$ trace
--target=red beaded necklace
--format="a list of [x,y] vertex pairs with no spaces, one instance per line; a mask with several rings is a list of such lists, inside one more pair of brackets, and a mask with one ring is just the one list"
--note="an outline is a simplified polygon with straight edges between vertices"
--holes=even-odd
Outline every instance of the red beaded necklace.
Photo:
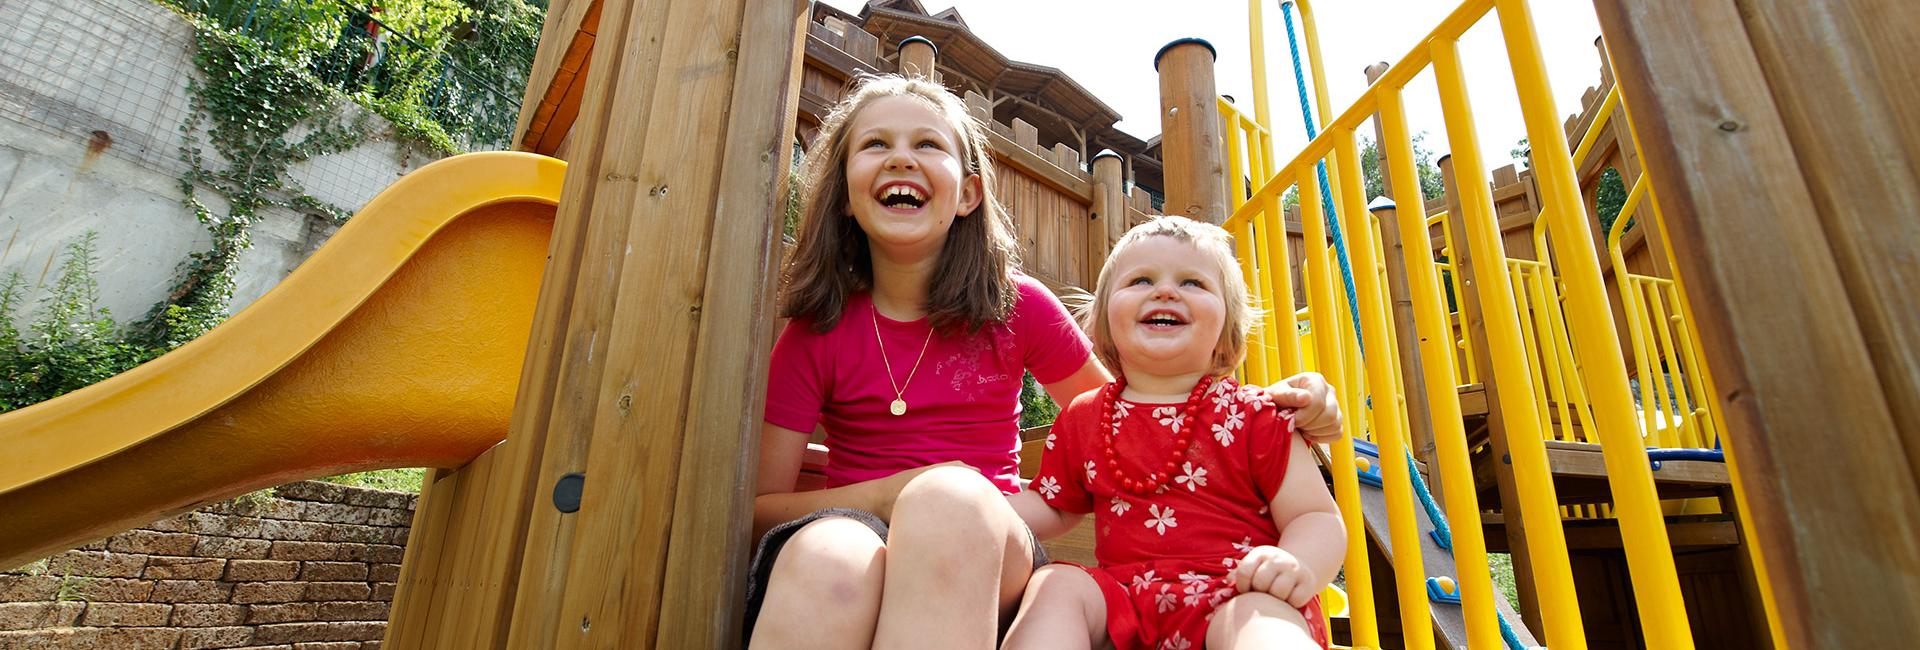
[[[1137,495],[1150,495],[1163,491],[1192,449],[1193,432],[1201,427],[1197,417],[1198,409],[1208,388],[1218,379],[1207,377],[1198,382],[1183,407],[1179,430],[1166,460],[1160,471],[1149,471],[1137,480],[1121,467],[1114,443],[1119,426],[1115,405],[1125,385],[1123,376],[1108,384],[1103,392],[1103,422],[1106,428],[1101,440],[1106,464],[1121,489]],[[1153,464],[1149,462],[1145,466],[1153,469]]]

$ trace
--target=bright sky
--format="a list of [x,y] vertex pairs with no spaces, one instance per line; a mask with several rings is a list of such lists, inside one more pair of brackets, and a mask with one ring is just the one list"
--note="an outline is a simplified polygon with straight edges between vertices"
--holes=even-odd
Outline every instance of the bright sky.
[[[974,32],[1010,59],[1059,68],[1123,115],[1119,128],[1144,139],[1159,133],[1157,83],[1152,64],[1154,54],[1169,41],[1188,36],[1207,39],[1217,49],[1216,87],[1251,113],[1252,82],[1247,3],[1229,0],[1192,0],[1177,2],[1142,0],[920,0],[932,14],[955,5]],[[1321,0],[1314,4],[1329,83],[1329,98],[1336,116],[1366,88],[1364,66],[1381,61],[1396,62],[1459,4],[1455,0]],[[1491,168],[1505,164],[1514,145],[1525,133],[1496,21],[1490,12],[1460,43],[1483,153]],[[1576,111],[1583,90],[1598,83],[1599,57],[1593,44],[1600,31],[1590,2],[1583,0],[1532,0],[1560,120]],[[1263,6],[1270,109],[1276,125],[1275,152],[1284,160],[1305,143],[1304,126],[1278,0],[1267,0]],[[1440,154],[1449,150],[1430,71],[1414,79],[1405,98],[1413,131],[1428,133],[1424,145]],[[824,0],[831,5],[857,15],[866,0]]]

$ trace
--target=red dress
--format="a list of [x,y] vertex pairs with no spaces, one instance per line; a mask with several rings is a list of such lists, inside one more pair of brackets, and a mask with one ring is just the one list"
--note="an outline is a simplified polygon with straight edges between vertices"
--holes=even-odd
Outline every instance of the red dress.
[[[1094,515],[1096,568],[1087,569],[1101,587],[1108,610],[1107,628],[1116,648],[1203,648],[1212,611],[1238,592],[1225,578],[1251,547],[1277,544],[1279,532],[1268,509],[1284,478],[1291,449],[1291,411],[1277,410],[1264,390],[1223,379],[1210,387],[1195,414],[1198,423],[1184,422],[1182,404],[1140,404],[1117,399],[1113,410],[1120,425],[1113,442],[1123,470],[1136,477],[1147,473],[1146,458],[1156,463],[1169,457],[1179,429],[1196,425],[1192,450],[1162,492],[1144,497],[1124,491],[1099,459],[1103,458],[1103,388],[1077,397],[1056,419],[1038,475],[1031,485],[1054,509]],[[1315,638],[1325,644],[1327,624],[1316,599],[1301,610]]]

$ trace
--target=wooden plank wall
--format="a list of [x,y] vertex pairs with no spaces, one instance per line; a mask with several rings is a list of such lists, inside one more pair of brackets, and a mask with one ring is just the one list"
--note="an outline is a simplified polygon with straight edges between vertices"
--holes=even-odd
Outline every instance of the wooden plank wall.
[[1907,0],[1836,0],[1832,2],[1666,2],[1658,0],[1595,0],[1596,14],[1613,49],[1618,79],[1637,124],[1643,151],[1705,346],[1739,479],[1770,582],[1780,636],[1793,648],[1905,647],[1920,635],[1920,499],[1915,474],[1920,458],[1920,274],[1911,251],[1920,250],[1920,175],[1920,67],[1909,51],[1920,35],[1920,6]]
[[1012,218],[1016,235],[1021,243],[1022,262],[1025,272],[1058,285],[1068,285],[1090,290],[1098,268],[1090,266],[1104,261],[1090,261],[1087,256],[1092,198],[1072,195],[1057,189],[1027,174],[1022,166],[1000,161],[993,191]]

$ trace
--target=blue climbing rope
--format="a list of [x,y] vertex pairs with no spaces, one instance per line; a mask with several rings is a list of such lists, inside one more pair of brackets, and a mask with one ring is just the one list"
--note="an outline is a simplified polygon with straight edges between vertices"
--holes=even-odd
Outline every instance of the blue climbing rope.
[[[1334,206],[1335,198],[1331,191],[1325,161],[1316,162],[1316,172],[1321,198],[1322,215],[1333,241],[1345,286],[1345,292],[1357,345],[1363,359],[1365,354],[1352,266]],[[1299,101],[1308,139],[1313,140],[1318,134],[1307,90],[1292,12],[1292,2],[1283,0],[1280,5],[1286,28]],[[1410,452],[1404,452],[1404,458],[1412,483],[1429,518],[1434,524],[1433,539],[1439,547],[1451,554],[1452,545],[1449,525],[1417,468],[1415,460]],[[1496,611],[1496,617],[1504,643],[1512,650],[1525,650],[1507,619]],[[1370,407],[1372,402],[1370,394],[1366,399]]]
[[[1356,335],[1361,331],[1354,281],[1351,263],[1335,208],[1336,197],[1331,193],[1325,161],[1316,162],[1316,174],[1320,192],[1323,217],[1333,241],[1343,278],[1350,318]],[[1282,2],[1281,7],[1286,26],[1301,111],[1308,139],[1313,140],[1318,133],[1308,96],[1291,10],[1292,2]],[[1364,341],[1355,340],[1364,358]]]

